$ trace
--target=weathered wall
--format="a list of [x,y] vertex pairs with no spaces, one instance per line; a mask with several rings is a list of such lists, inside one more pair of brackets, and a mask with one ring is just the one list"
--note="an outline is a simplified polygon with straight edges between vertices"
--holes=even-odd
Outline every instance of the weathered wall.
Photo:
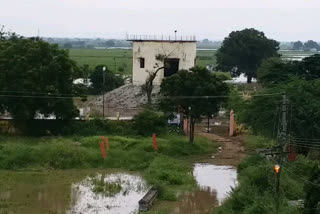
[[[145,70],[155,70],[154,66],[155,66],[158,62],[159,66],[163,66],[163,63],[156,60],[155,56],[159,54],[165,55],[169,58],[179,58],[179,70],[184,69],[188,69],[194,67],[195,63],[196,53],[196,42],[180,42],[158,41],[133,41],[133,85],[139,85],[144,84],[148,74]],[[162,69],[158,74],[154,82],[155,85],[160,85],[161,81],[164,77],[164,70]],[[139,58],[145,58],[145,68],[140,68],[140,63]]]

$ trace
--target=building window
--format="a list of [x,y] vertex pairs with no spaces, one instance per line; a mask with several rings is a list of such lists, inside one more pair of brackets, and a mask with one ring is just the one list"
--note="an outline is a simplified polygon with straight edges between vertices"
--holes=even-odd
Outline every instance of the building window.
[[140,63],[140,68],[144,68],[145,66],[145,58],[141,58],[139,59]]

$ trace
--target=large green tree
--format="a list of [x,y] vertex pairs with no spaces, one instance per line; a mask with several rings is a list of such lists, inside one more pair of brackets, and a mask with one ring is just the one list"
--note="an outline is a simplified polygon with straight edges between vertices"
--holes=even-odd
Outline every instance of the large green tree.
[[[223,78],[211,73],[205,68],[195,67],[189,71],[183,70],[178,72],[178,73],[164,79],[161,84],[160,94],[164,97],[160,101],[160,108],[166,112],[179,112],[181,113],[190,119],[190,142],[193,142],[194,138],[194,124],[201,119],[201,116],[207,116],[207,114],[216,114],[227,99],[223,96],[227,96],[229,91],[227,84],[223,82]],[[205,96],[218,96],[213,98],[205,98]]]
[[243,29],[245,30],[231,32],[228,37],[225,38],[220,49],[218,50],[217,55],[217,69],[226,72],[230,72],[235,78],[241,74],[245,74],[247,78],[247,82],[251,84],[252,78],[256,78],[257,74],[257,70],[263,59],[278,55],[279,44],[276,40],[269,39],[265,36],[263,32],[253,29]]
[[78,111],[73,104],[73,99],[65,96],[73,93],[73,75],[76,64],[69,57],[68,51],[59,49],[57,45],[52,45],[38,38],[22,38],[11,34],[11,36],[2,37],[0,44],[0,111],[8,111],[14,119],[34,119],[38,112],[47,116],[51,114],[55,115],[57,119],[69,119],[78,115]]

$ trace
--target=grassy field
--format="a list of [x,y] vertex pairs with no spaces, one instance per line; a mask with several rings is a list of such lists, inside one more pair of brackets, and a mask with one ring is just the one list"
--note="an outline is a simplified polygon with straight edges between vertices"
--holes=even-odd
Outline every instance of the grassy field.
[[[46,171],[50,169],[114,169],[127,170],[141,173],[149,184],[158,186],[161,191],[160,199],[167,200],[174,200],[176,196],[175,191],[181,189],[186,189],[197,186],[196,185],[191,173],[192,169],[192,162],[194,158],[214,152],[217,145],[214,143],[204,138],[198,137],[194,144],[190,144],[186,137],[175,135],[167,135],[157,138],[158,152],[153,151],[152,137],[144,137],[134,136],[130,137],[114,136],[109,136],[110,149],[107,153],[107,159],[102,159],[99,143],[101,140],[101,136],[81,137],[41,137],[37,138],[31,137],[0,137],[0,187],[10,181],[10,177],[11,173],[2,170],[16,170],[28,172],[33,171]],[[1,176],[2,172],[8,175],[5,177]],[[80,142],[80,145],[75,145],[74,142]],[[12,176],[16,175],[13,172]]]
[[[132,50],[118,49],[70,49],[70,57],[74,60],[80,65],[88,64],[92,68],[99,64],[104,64],[108,66],[108,68],[114,72],[122,74],[132,74]],[[216,65],[216,60],[215,55],[216,51],[212,50],[197,50],[197,65],[201,66],[205,66],[209,64]],[[121,67],[125,70],[122,72],[120,72],[119,69]]]

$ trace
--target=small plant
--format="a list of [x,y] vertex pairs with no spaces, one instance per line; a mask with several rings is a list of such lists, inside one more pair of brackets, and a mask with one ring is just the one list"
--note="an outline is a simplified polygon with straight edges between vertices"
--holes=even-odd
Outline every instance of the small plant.
[[101,179],[96,178],[92,178],[91,180],[93,187],[92,189],[94,193],[99,194],[101,194],[107,197],[113,197],[117,194],[122,190],[121,181],[122,180],[118,180],[114,182],[106,182],[105,183],[104,178],[103,175]]

